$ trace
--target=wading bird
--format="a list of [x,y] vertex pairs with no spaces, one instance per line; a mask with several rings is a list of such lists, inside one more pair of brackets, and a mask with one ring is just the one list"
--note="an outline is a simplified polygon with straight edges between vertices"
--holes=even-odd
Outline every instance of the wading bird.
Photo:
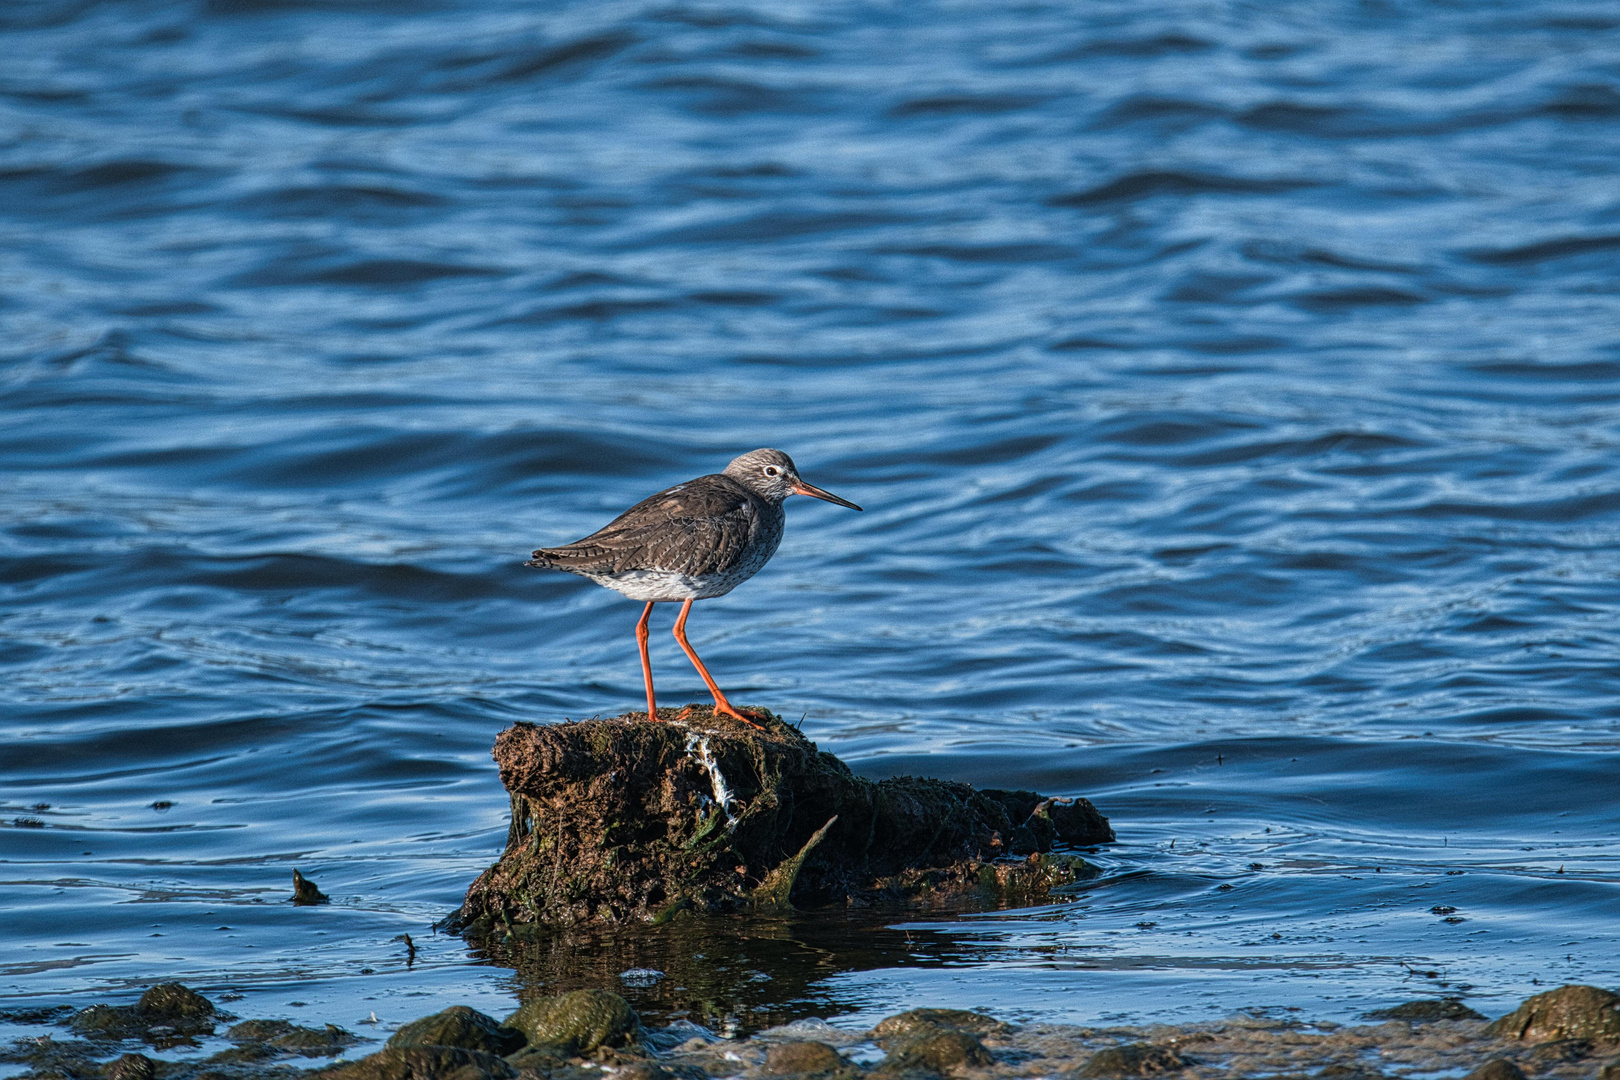
[[572,572],[646,604],[636,628],[645,685],[649,720],[658,718],[648,649],[649,621],[656,602],[682,602],[673,630],[673,635],[714,696],[716,711],[759,727],[731,705],[687,639],[684,627],[694,601],[724,595],[759,571],[778,549],[785,527],[784,500],[791,494],[807,495],[859,511],[863,508],[801,480],[789,455],[766,447],[736,457],[721,473],[702,476],[667,489],[637,503],[599,531],[565,546],[535,550],[528,566]]

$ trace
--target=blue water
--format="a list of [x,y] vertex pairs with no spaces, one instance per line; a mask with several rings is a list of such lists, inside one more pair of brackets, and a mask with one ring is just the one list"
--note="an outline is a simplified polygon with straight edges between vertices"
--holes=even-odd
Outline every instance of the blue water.
[[[577,539],[644,495],[768,444],[866,513],[795,499],[781,552],[755,580],[694,610],[692,640],[736,702],[773,708],[870,776],[911,771],[1092,797],[1121,838],[1095,857],[1107,876],[1073,905],[917,921],[870,950],[825,948],[813,977],[738,969],[760,1008],[865,1018],[913,1004],[965,1004],[1044,1019],[1181,1020],[1264,1006],[1341,1019],[1420,994],[1459,993],[1491,1015],[1550,982],[1620,983],[1620,19],[1611,3],[871,3],[441,0],[17,0],[0,16],[0,1002],[121,1000],[155,979],[183,979],[246,1014],[393,1023],[460,1001],[494,1012],[585,967],[526,972],[431,928],[503,845],[507,805],[487,750],[510,722],[614,714],[641,706],[633,603],[581,580],[522,567],[530,548]],[[659,610],[653,658],[665,704],[706,699]],[[286,904],[295,865],[335,898],[322,909]]]

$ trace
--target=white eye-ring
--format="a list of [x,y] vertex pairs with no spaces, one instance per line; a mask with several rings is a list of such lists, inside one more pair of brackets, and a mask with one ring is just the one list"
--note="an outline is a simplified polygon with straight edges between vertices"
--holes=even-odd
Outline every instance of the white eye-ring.
[[764,469],[765,474],[769,476],[775,476],[779,475],[780,471],[775,465],[766,465]]

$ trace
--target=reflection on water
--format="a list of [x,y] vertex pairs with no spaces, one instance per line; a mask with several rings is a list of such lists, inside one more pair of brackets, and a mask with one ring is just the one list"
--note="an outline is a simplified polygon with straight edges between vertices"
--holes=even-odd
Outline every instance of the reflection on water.
[[[648,1023],[685,1019],[716,1031],[748,1032],[813,1016],[835,1016],[848,1011],[851,1004],[829,986],[829,980],[847,973],[946,962],[952,946],[929,933],[896,928],[875,917],[848,916],[841,912],[781,918],[689,919],[658,927],[629,927],[593,932],[549,933],[519,926],[510,938],[477,944],[476,958],[515,969],[515,990],[523,998],[589,987],[612,987],[626,996]],[[621,977],[636,970],[661,973],[661,978],[648,975]]]
[[[422,0],[408,8],[267,0],[31,0],[0,7],[0,906],[0,997],[86,1002],[172,977],[310,1022],[398,1021],[459,1001],[501,1014],[519,993],[644,966],[670,972],[638,998],[654,1013],[764,1019],[958,1003],[1082,1020],[1162,1018],[1268,1003],[1342,1017],[1442,984],[1490,1006],[1557,979],[1620,983],[1610,910],[1616,901],[1620,358],[1615,352],[1620,26],[1608,10],[1551,0],[1496,7],[1318,0],[1266,9],[1158,3],[912,5]],[[693,642],[738,703],[770,706],[870,776],[914,772],[1094,799],[1122,841],[1098,856],[1112,883],[1058,908],[875,926],[825,917],[710,931],[735,975],[682,958],[686,931],[478,946],[430,932],[503,843],[506,805],[487,750],[510,722],[617,714],[638,701],[634,605],[584,582],[522,568],[529,549],[584,535],[642,496],[769,443],[866,514],[794,500],[780,554],[755,580],[693,613]],[[669,704],[703,697],[658,612],[653,656]],[[334,898],[317,909],[287,903],[295,866]]]

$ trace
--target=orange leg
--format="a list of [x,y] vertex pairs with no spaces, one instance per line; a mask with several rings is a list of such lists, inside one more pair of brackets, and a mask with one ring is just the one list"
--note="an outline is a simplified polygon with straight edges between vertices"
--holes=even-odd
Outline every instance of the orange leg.
[[644,677],[649,720],[658,720],[648,647],[649,635],[649,623],[655,602],[648,602],[636,627],[636,632]]
[[687,639],[685,632],[685,624],[693,603],[693,599],[686,599],[675,622],[673,632],[676,639],[704,681],[715,700],[714,711],[740,720],[758,729],[763,730],[761,726],[740,712],[731,705],[710,674]]

